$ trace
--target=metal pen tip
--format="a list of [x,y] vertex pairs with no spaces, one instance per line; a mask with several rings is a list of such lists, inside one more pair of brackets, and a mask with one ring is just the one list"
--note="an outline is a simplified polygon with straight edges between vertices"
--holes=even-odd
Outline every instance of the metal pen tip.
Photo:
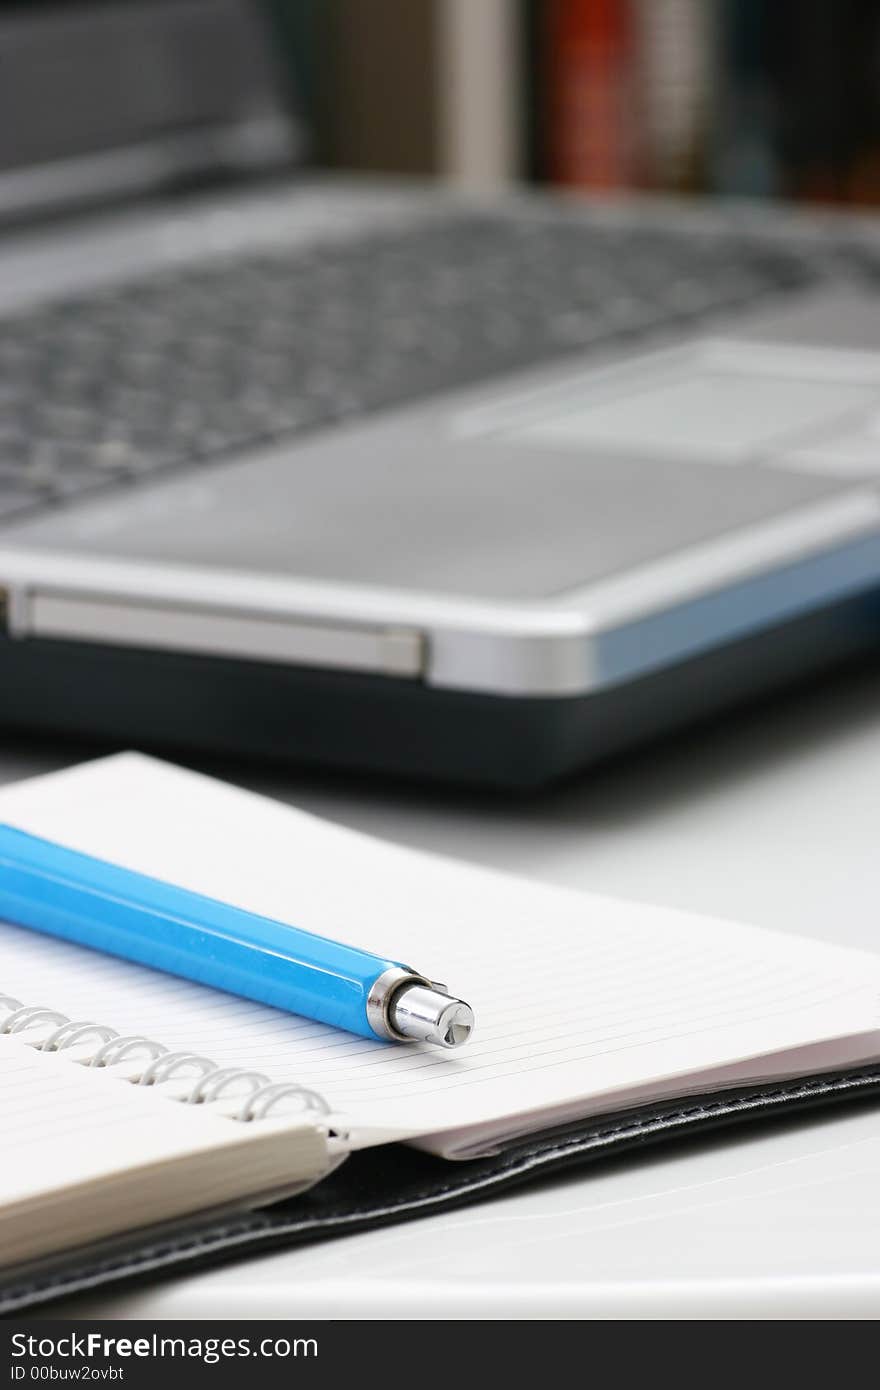
[[474,1027],[474,1015],[469,1005],[435,988],[414,984],[398,990],[390,1005],[390,1021],[395,1031],[404,1038],[431,1043],[448,1049],[459,1047],[469,1039]]

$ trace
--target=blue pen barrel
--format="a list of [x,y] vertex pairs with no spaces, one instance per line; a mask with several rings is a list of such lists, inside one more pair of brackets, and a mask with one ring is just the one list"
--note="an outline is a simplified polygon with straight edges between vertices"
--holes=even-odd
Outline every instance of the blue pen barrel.
[[366,998],[376,978],[396,963],[77,852],[7,826],[0,826],[0,919],[73,942],[371,1038],[376,1036],[367,1019]]

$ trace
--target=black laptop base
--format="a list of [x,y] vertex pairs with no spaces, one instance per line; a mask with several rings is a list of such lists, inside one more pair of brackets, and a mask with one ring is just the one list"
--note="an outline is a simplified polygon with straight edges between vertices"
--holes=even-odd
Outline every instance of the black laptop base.
[[0,638],[0,730],[65,735],[102,744],[314,766],[527,790],[564,777],[621,752],[816,674],[832,666],[880,650],[880,591],[871,591],[601,693],[568,698],[510,698],[435,689],[416,681],[307,668],[78,643]]

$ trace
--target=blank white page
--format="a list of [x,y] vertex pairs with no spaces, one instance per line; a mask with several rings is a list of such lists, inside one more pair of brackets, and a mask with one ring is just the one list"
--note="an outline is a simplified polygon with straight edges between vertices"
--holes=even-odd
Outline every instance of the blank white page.
[[221,1064],[253,1066],[280,1080],[295,1079],[319,1090],[351,1127],[353,1144],[450,1131],[433,1145],[443,1151],[535,1127],[537,1114],[554,1121],[654,1096],[862,1061],[880,1054],[880,960],[876,956],[714,919],[543,886],[386,844],[205,777],[128,753],[0,790],[0,820],[122,865],[411,964],[471,1002],[478,1022],[474,1037],[460,1052],[373,1042],[15,927],[0,927],[0,992],[208,1055]]

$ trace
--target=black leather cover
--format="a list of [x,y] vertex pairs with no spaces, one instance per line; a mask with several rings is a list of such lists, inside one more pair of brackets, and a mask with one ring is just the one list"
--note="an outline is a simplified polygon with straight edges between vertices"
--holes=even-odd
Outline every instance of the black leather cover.
[[669,1101],[530,1136],[492,1157],[454,1163],[399,1144],[358,1152],[309,1192],[267,1208],[154,1229],[103,1246],[74,1252],[50,1263],[0,1273],[0,1314],[8,1316],[70,1295],[166,1273],[182,1273],[261,1252],[331,1238],[488,1199],[511,1188],[666,1141],[696,1139],[722,1127],[784,1119],[805,1110],[834,1104],[880,1102],[880,1067],[879,1063],[853,1070]]

